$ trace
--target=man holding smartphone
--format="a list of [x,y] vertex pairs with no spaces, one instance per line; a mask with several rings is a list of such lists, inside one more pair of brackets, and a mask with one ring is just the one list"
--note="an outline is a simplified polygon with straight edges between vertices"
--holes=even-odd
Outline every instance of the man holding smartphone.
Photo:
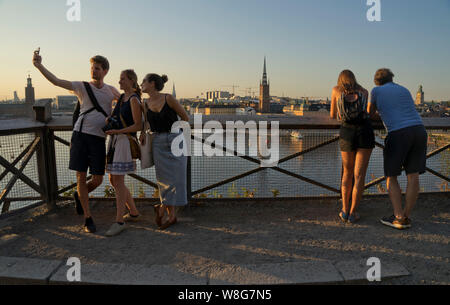
[[[105,57],[97,55],[90,59],[91,65],[91,81],[89,84],[77,81],[75,82],[59,79],[43,66],[41,57],[38,49],[33,56],[33,64],[43,75],[46,79],[56,86],[69,90],[77,96],[80,102],[80,114],[74,126],[73,132],[71,140],[69,169],[76,171],[77,183],[77,190],[74,195],[78,215],[84,214],[85,220],[84,231],[90,233],[96,232],[96,227],[91,216],[89,205],[89,193],[96,189],[102,183],[105,172],[105,160],[106,156],[105,141],[106,136],[102,129],[105,124],[105,114],[110,116],[112,111],[112,102],[117,99],[120,95],[119,91],[112,86],[105,84],[103,80],[109,70],[109,62]],[[88,94],[92,92],[96,102],[103,110],[102,112],[97,110]],[[87,173],[88,167],[93,178],[87,183]]]

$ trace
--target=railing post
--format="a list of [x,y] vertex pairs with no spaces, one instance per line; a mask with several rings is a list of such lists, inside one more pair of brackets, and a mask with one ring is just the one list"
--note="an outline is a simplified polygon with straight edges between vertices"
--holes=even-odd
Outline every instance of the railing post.
[[192,170],[191,163],[191,156],[188,156],[187,159],[187,196],[188,204],[192,199],[192,175],[191,168]]
[[[55,208],[58,195],[57,168],[56,167],[55,143],[53,135],[54,132],[46,126],[37,131],[37,133],[40,138],[40,146],[37,152],[37,158],[38,170],[40,186],[43,191],[45,201],[50,211]],[[36,103],[34,107],[35,115],[36,120],[46,123],[50,121],[52,116],[51,113],[51,105],[50,101],[43,101],[40,103]]]
[[56,165],[55,147],[55,143],[53,137],[53,132],[48,127],[44,127],[37,132],[37,134],[40,138],[40,146],[37,152],[37,164],[38,168],[39,182],[40,186],[43,191],[44,199],[50,211],[55,208],[58,195],[58,189]]

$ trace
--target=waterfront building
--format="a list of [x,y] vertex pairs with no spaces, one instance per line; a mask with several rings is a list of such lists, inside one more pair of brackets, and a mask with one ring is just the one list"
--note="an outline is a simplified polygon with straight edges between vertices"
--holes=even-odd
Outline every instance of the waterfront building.
[[237,114],[237,109],[241,107],[240,106],[235,104],[230,104],[228,105],[209,105],[205,106],[205,115],[216,115],[233,114]]
[[329,117],[329,107],[323,106],[320,104],[313,104],[309,105],[305,103],[303,104],[297,104],[284,106],[283,109],[284,114],[297,116],[310,117]]
[[25,87],[25,103],[17,103],[13,102],[13,103],[0,104],[0,115],[2,118],[6,118],[25,117],[34,118],[33,106],[35,103],[35,93],[34,88],[32,85],[32,80],[29,74],[27,80],[27,87]]

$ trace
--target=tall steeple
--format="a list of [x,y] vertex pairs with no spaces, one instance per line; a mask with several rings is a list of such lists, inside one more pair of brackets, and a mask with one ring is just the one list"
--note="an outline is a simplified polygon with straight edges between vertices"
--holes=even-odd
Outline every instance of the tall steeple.
[[424,104],[424,96],[423,87],[424,86],[420,85],[418,91],[416,95],[416,99],[415,104],[418,105]]
[[267,85],[268,83],[267,77],[266,62],[266,57],[264,57],[264,62],[263,75],[261,85]]
[[25,89],[25,102],[32,105],[33,104],[35,103],[35,94],[34,89],[32,85],[32,80],[30,76],[31,75],[28,75],[27,82],[27,86]]
[[176,94],[175,85],[173,82],[173,88],[172,95],[176,100]]
[[262,79],[260,83],[260,89],[259,108],[259,112],[262,113],[270,113],[270,92],[269,85],[267,77],[266,61],[266,57],[264,57],[264,62],[263,75]]

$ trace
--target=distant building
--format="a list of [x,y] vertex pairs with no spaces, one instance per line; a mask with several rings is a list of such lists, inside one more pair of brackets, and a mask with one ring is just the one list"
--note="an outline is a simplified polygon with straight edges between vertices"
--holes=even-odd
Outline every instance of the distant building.
[[275,113],[282,114],[283,112],[284,105],[283,105],[279,103],[271,103],[270,106],[270,113]]
[[206,99],[209,101],[211,101],[223,99],[228,99],[232,96],[231,95],[228,91],[210,91],[206,92]]
[[417,93],[415,103],[416,105],[420,105],[424,104],[424,94],[422,85],[420,85]]
[[78,101],[78,100],[77,96],[68,95],[66,96],[58,96],[56,97],[55,108],[59,110],[65,110],[73,112]]
[[25,103],[27,104],[31,104],[31,107],[35,102],[35,91],[33,86],[32,85],[32,80],[30,76],[31,75],[28,75],[27,82],[27,86],[25,89]]
[[235,114],[237,113],[237,109],[241,107],[238,105],[208,105],[206,106],[205,107],[205,115],[216,115],[231,114]]
[[259,109],[258,109],[260,113],[269,113],[270,111],[270,89],[269,91],[270,85],[267,77],[266,64],[266,59],[264,56],[264,63],[263,74],[262,79],[260,83],[260,90],[259,105]]
[[17,91],[14,91],[14,97],[13,102],[15,103],[19,103],[20,101],[20,100],[18,96]]
[[330,108],[325,105],[317,104],[313,104],[309,105],[305,103],[304,104],[296,105],[292,105],[284,106],[283,111],[285,114],[290,115],[298,116],[311,117],[328,117],[329,115],[329,109]]
[[205,114],[205,110],[206,106],[204,105],[191,105],[190,110],[190,114]]
[[25,103],[14,103],[16,102],[5,104],[0,104],[0,114],[2,118],[26,117],[34,118],[33,106],[35,102],[35,93],[34,89],[32,85],[32,79],[28,74],[27,83],[27,87],[25,87]]

